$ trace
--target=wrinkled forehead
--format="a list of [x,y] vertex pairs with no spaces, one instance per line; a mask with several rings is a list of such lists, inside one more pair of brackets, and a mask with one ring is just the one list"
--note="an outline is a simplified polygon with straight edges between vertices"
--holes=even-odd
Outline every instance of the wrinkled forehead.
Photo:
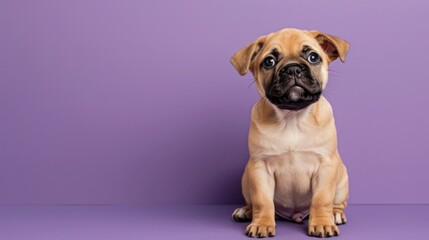
[[261,50],[261,56],[265,56],[273,51],[277,51],[284,56],[293,56],[301,53],[304,48],[309,48],[317,52],[321,51],[321,49],[315,38],[313,37],[305,31],[301,31],[292,29],[289,29],[274,33],[267,36],[266,42]]

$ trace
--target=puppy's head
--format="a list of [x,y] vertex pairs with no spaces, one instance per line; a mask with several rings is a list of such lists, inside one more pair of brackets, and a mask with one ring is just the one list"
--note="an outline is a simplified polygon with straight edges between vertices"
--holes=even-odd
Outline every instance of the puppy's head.
[[307,31],[295,29],[286,29],[263,36],[240,50],[231,58],[231,62],[240,74],[244,75],[250,70],[255,78],[259,94],[263,97],[265,96],[269,101],[280,109],[297,110],[303,109],[318,100],[327,84],[328,78],[328,65],[338,57],[343,63],[350,45],[347,42],[340,38],[316,31]]

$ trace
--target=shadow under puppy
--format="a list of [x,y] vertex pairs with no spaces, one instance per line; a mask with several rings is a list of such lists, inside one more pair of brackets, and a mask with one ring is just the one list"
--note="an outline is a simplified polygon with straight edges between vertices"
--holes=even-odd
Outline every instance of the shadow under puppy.
[[270,237],[275,235],[275,215],[300,223],[309,214],[308,236],[325,237],[339,235],[338,225],[346,222],[344,211],[348,197],[348,177],[346,168],[341,159],[337,147],[337,135],[331,106],[322,93],[328,83],[328,65],[337,58],[344,62],[350,45],[343,39],[320,32],[294,29],[284,29],[259,38],[240,50],[232,57],[231,62],[240,74],[245,75],[250,69],[256,81],[256,86],[261,98],[253,107],[251,114],[251,122],[248,141],[250,157],[242,178],[242,191],[246,205],[234,211],[233,218],[237,221],[252,221],[245,230],[248,237]]

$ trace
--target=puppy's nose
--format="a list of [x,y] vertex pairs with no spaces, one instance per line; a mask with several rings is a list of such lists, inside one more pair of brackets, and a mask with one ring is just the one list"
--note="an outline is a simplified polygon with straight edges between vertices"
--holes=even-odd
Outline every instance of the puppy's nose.
[[296,78],[301,77],[302,73],[302,67],[296,64],[288,64],[280,70],[280,76],[285,77],[285,76],[289,78]]

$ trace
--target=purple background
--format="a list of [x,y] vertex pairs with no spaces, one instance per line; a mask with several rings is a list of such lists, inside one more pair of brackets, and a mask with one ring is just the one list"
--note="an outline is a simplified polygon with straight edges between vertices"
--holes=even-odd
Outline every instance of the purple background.
[[352,44],[346,64],[333,63],[327,95],[334,108],[339,136],[339,146],[351,178],[351,203],[429,203],[427,164],[429,81],[425,73],[427,68],[429,33],[427,29],[429,3],[424,1],[331,1],[253,1],[248,0],[224,1],[100,1],[33,1],[1,0],[0,9],[0,203],[85,204],[123,203],[164,204],[214,204],[241,203],[240,177],[247,158],[247,133],[251,106],[258,98],[250,76],[240,77],[229,63],[230,57],[239,49],[261,35],[287,27],[315,29],[343,37]]

